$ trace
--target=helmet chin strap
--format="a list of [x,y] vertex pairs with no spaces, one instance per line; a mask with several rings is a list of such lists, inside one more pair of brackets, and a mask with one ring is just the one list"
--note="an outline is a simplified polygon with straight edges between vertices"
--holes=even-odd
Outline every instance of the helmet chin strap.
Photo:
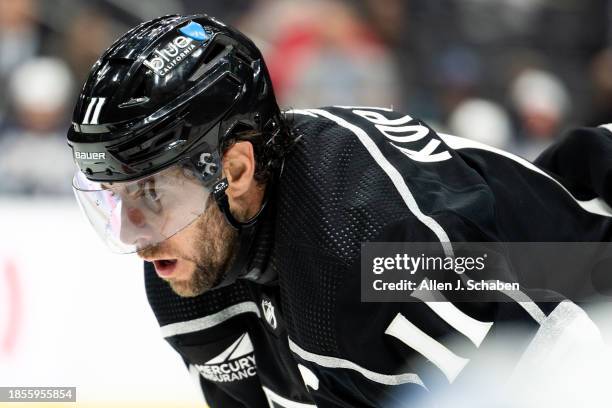
[[252,217],[244,222],[237,220],[230,211],[228,196],[225,192],[230,185],[225,177],[213,186],[213,195],[216,202],[229,224],[234,228],[239,231],[239,241],[238,252],[231,267],[224,275],[221,280],[214,288],[218,288],[226,286],[235,282],[238,278],[242,277],[248,273],[247,267],[254,241],[257,223],[268,202],[268,194],[265,195],[264,201],[259,211]]
[[224,178],[213,186],[213,195],[215,200],[221,211],[230,225],[240,232],[245,229],[252,227],[256,224],[259,217],[267,205],[268,200],[267,193],[265,196],[261,207],[257,213],[246,221],[240,221],[235,218],[231,212],[229,204],[229,200],[226,191],[229,186],[228,179]]

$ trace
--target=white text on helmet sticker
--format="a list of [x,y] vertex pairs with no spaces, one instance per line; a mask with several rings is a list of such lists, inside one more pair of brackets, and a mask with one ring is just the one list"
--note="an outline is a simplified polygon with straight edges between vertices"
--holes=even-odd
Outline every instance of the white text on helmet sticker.
[[194,44],[192,39],[184,36],[178,36],[164,47],[161,50],[157,49],[152,53],[156,56],[144,61],[144,65],[151,69],[160,76],[164,76],[173,68],[196,49],[196,44]]

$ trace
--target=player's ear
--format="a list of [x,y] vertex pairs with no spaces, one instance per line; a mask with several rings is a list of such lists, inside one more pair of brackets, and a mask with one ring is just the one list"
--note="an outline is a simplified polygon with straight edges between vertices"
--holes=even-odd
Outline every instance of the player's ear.
[[228,181],[229,186],[226,193],[230,201],[230,206],[237,204],[236,201],[242,200],[252,189],[256,187],[256,182],[254,178],[255,168],[255,159],[253,145],[247,141],[238,141],[231,145],[225,152],[223,156],[223,171]]

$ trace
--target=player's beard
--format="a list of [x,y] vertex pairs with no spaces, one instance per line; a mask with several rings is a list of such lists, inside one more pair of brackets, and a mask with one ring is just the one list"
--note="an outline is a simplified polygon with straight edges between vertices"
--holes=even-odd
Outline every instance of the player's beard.
[[[173,249],[181,259],[192,262],[194,268],[187,280],[168,279],[167,282],[175,293],[182,297],[194,297],[199,295],[219,284],[225,273],[231,266],[236,256],[238,244],[238,233],[227,221],[214,200],[210,199],[207,208],[190,227],[194,232],[189,234],[189,238],[193,246],[192,250],[188,253],[180,248]],[[142,256],[154,256],[159,252],[161,244],[142,251]]]

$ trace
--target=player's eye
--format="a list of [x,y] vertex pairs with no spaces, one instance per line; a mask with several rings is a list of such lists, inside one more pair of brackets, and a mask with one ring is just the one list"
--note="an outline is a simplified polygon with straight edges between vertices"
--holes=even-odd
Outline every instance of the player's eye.
[[124,188],[125,192],[128,196],[137,197],[142,191],[142,187],[143,187],[141,183],[128,183]]
[[155,180],[147,180],[143,186],[143,199],[144,203],[149,209],[155,213],[161,212],[162,208],[161,200],[162,196],[161,192],[157,190],[155,184]]

